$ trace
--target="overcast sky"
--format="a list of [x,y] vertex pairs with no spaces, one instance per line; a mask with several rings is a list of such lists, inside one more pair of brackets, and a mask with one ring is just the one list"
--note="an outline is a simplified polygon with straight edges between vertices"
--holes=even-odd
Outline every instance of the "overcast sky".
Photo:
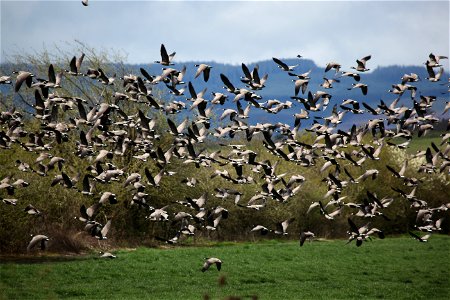
[[93,47],[120,50],[127,54],[127,61],[131,63],[147,63],[159,59],[159,46],[163,42],[169,52],[176,51],[176,61],[214,61],[230,63],[253,62],[274,57],[295,57],[298,53],[322,66],[330,61],[336,61],[347,67],[355,64],[355,59],[372,53],[371,66],[399,64],[408,65],[424,63],[430,52],[442,55],[449,55],[449,1],[289,1],[279,2],[257,1],[163,1],[108,1],[90,0],[88,7],[81,6],[81,0],[51,1],[7,1],[1,0],[1,61],[18,49],[39,50],[45,45],[50,51],[53,46],[79,40]]

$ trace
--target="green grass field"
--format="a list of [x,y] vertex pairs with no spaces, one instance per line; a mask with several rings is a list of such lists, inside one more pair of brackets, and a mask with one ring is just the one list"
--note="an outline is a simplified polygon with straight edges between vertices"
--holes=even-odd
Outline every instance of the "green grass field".
[[[427,243],[420,243],[408,237],[390,238],[364,243],[359,249],[353,244],[346,245],[344,240],[306,242],[302,248],[295,242],[270,241],[254,243],[220,243],[205,247],[181,247],[166,249],[139,248],[135,250],[121,250],[116,252],[118,259],[99,259],[96,254],[69,258],[53,257],[39,257],[33,260],[2,258],[0,273],[0,299],[59,299],[63,298],[92,299],[200,299],[207,293],[211,299],[223,299],[229,296],[238,296],[249,299],[255,294],[260,299],[335,299],[368,298],[405,299],[448,299],[450,292],[450,237],[434,235]],[[200,271],[204,257],[217,256],[223,261],[221,272],[214,268],[204,273]],[[224,276],[226,284],[221,287],[218,283],[219,276]]]

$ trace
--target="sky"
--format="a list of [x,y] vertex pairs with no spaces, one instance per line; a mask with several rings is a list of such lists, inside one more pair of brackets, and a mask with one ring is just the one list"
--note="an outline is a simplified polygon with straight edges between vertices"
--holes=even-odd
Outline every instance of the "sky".
[[51,52],[55,46],[65,47],[77,40],[99,49],[113,49],[126,55],[128,63],[149,63],[160,59],[159,52],[161,43],[165,44],[168,52],[176,51],[175,61],[212,61],[235,64],[255,62],[273,57],[292,58],[299,54],[322,65],[334,60],[346,67],[355,65],[355,59],[372,54],[371,66],[402,65],[419,65],[425,62],[430,52],[440,55],[449,55],[449,1],[219,1],[112,1],[90,0],[87,7],[81,6],[81,0],[51,1],[0,1],[1,27],[0,62],[5,62],[9,56],[19,51],[40,51],[44,47]]

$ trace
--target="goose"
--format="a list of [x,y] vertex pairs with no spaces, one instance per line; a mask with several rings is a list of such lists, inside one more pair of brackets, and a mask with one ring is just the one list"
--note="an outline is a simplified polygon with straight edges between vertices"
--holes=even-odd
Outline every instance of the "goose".
[[30,204],[23,210],[27,213],[31,215],[33,215],[38,216],[42,214],[42,213],[31,204]]
[[302,119],[309,119],[309,112],[307,110],[301,109],[300,113],[297,113],[293,115],[295,118],[294,123],[294,127],[296,127],[301,124],[300,123]]
[[293,71],[298,65],[299,64],[295,65],[289,66],[285,63],[280,60],[280,59],[273,57],[273,61],[277,64],[278,67],[284,71]]
[[288,219],[283,221],[276,224],[277,228],[278,229],[273,232],[276,234],[287,235],[288,233],[286,232],[288,227],[295,219],[296,218],[290,218]]
[[96,226],[97,230],[96,230],[91,234],[94,236],[98,239],[100,240],[104,240],[107,239],[107,235],[110,229],[111,225],[111,220],[112,219],[108,220],[106,224],[102,227]]
[[154,209],[149,216],[148,216],[145,218],[151,221],[168,221],[169,216],[166,210],[169,205],[167,205],[158,209]]
[[442,67],[441,66],[438,72],[439,73],[435,73],[433,69],[433,67],[428,64],[426,64],[426,66],[427,72],[429,77],[425,78],[427,79],[431,82],[435,82],[440,81],[440,79],[444,71],[444,68]]
[[328,79],[324,77],[323,78],[324,82],[319,85],[323,87],[323,88],[328,89],[332,88],[332,83],[334,82],[339,82],[337,83],[341,82],[337,79]]
[[352,77],[355,81],[359,82],[360,80],[360,75],[357,73],[350,72],[344,71],[340,72],[342,73],[341,77],[346,77],[344,76]]
[[199,67],[198,68],[194,77],[195,78],[197,78],[203,71],[203,77],[205,82],[208,82],[210,75],[210,71],[212,67],[212,66],[205,64],[201,63],[203,64],[195,64],[195,67]]
[[360,59],[356,59],[357,67],[349,67],[351,68],[357,70],[355,71],[363,72],[371,70],[367,68],[366,67],[366,62],[371,59],[371,55],[369,55],[364,57]]
[[365,181],[367,178],[372,177],[372,180],[375,180],[379,173],[380,172],[376,169],[369,169],[361,175],[357,178],[356,177],[356,181],[360,182],[361,181]]
[[366,84],[360,83],[353,83],[352,86],[353,86],[352,88],[348,88],[348,90],[350,90],[356,88],[360,88],[362,92],[363,95],[367,95],[368,90],[368,86]]
[[447,56],[443,56],[435,55],[432,53],[429,54],[429,59],[425,64],[430,66],[431,67],[440,67],[441,65],[439,63],[440,59],[448,59],[448,57]]
[[49,239],[46,235],[34,235],[36,236],[32,236],[32,238],[27,247],[27,251],[29,251],[33,249],[38,244],[41,250],[45,250],[47,246]]
[[309,231],[302,231],[300,234],[300,246],[304,246],[303,245],[307,238],[308,239],[311,241],[315,236],[313,232]]
[[[70,70],[65,70],[66,73],[70,75],[77,76],[82,75],[80,76],[84,76],[84,74],[79,72],[83,60],[85,56],[85,55],[83,52],[78,58],[75,56],[74,55],[70,62]],[[100,73],[100,70],[99,71]]]
[[117,202],[116,194],[109,192],[105,191],[107,192],[103,192],[98,203],[102,204],[106,204],[104,203],[109,202],[111,204],[116,204]]
[[117,256],[109,252],[100,252],[101,256],[99,257],[103,258],[107,258],[112,259],[117,258]]
[[214,97],[210,102],[213,104],[218,104],[223,105],[228,97],[228,96],[218,92],[212,92],[213,97]]
[[98,79],[100,76],[100,72],[98,70],[90,68],[89,67],[85,75],[90,78],[93,79]]
[[18,170],[23,172],[32,171],[32,172],[34,171],[28,163],[23,162],[20,160],[16,160],[16,163]]
[[262,225],[257,225],[253,227],[250,231],[251,232],[257,232],[259,231],[261,235],[266,235],[270,232],[273,230],[271,230],[266,227]]
[[195,187],[197,183],[197,179],[193,177],[191,178],[185,178],[180,182],[185,184],[189,187]]
[[174,65],[174,63],[172,63],[172,61],[176,53],[177,52],[174,52],[169,55],[168,54],[164,45],[165,44],[161,44],[160,52],[161,56],[161,61],[155,61],[155,63],[158,63],[165,66]]
[[16,206],[17,205],[18,199],[9,199],[1,198],[0,196],[0,198],[2,201],[4,203],[8,205]]
[[181,231],[178,231],[175,236],[175,237],[168,239],[163,238],[161,237],[155,236],[155,239],[159,241],[165,242],[167,244],[174,245],[172,244],[177,244],[180,237],[180,235]]
[[16,93],[19,92],[21,86],[24,81],[29,88],[30,88],[32,84],[32,80],[34,76],[32,73],[25,71],[19,71],[17,72],[12,72],[18,74],[16,78],[15,86],[14,90]]
[[288,75],[291,76],[297,77],[299,79],[310,79],[310,77],[309,76],[312,71],[312,69],[308,70],[308,71],[301,74],[297,74],[290,72],[288,72]]
[[421,237],[418,235],[410,231],[408,231],[409,233],[412,237],[420,242],[427,242],[428,240],[431,236],[431,234],[427,234]]
[[341,65],[339,63],[335,62],[330,62],[326,65],[325,72],[327,72],[332,69],[335,69],[336,71],[336,73],[338,73],[341,67]]
[[386,165],[386,167],[389,171],[393,173],[393,177],[394,176],[398,178],[403,178],[405,177],[404,174],[406,170],[408,164],[408,160],[406,159],[405,159],[403,164],[400,170],[400,171],[397,172],[394,168],[388,165]]
[[211,265],[215,264],[217,268],[218,272],[219,271],[221,270],[221,266],[223,262],[218,258],[212,257],[210,258],[204,258],[205,261],[201,270],[203,272],[207,271],[210,267]]
[[408,82],[416,82],[420,80],[420,77],[415,73],[411,73],[409,74],[405,74],[401,77],[402,83],[403,84],[407,83]]
[[88,0],[82,0],[81,2],[83,6],[88,6]]
[[140,181],[141,177],[142,176],[138,173],[131,173],[127,178],[124,183],[124,185],[125,187],[131,184],[135,184],[133,183]]
[[301,88],[302,93],[303,95],[306,91],[309,81],[309,79],[299,79],[295,80],[291,80],[294,82],[295,90],[295,97],[297,96]]
[[0,76],[0,84],[12,84],[11,77],[12,76]]
[[108,77],[104,71],[100,68],[98,70],[99,74],[99,78],[98,80],[104,85],[114,85],[114,83],[116,75],[115,73],[112,77]]
[[56,74],[52,63],[49,66],[48,73],[49,80],[45,83],[45,87],[48,88],[60,88],[61,86],[61,79],[62,81],[63,72],[62,71]]

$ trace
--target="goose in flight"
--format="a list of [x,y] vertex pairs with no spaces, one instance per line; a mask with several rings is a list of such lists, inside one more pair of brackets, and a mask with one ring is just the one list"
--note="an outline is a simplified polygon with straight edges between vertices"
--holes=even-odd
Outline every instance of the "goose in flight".
[[220,259],[213,257],[209,258],[205,258],[205,261],[201,270],[203,272],[207,271],[210,267],[211,265],[215,264],[217,268],[218,271],[222,270],[221,269],[222,262]]
[[435,73],[432,66],[430,64],[426,64],[426,66],[427,72],[429,77],[425,78],[427,79],[431,82],[435,82],[440,81],[440,79],[444,71],[444,68],[442,67],[441,66],[438,72],[439,73]]
[[443,65],[439,64],[440,59],[448,59],[448,57],[446,56],[435,55],[432,53],[429,54],[429,59],[425,64],[430,66],[431,67],[439,67]]
[[268,233],[272,231],[273,230],[271,230],[266,227],[262,225],[257,225],[253,227],[250,232],[255,232],[259,231],[261,235],[267,235]]
[[283,221],[276,224],[277,226],[277,230],[274,231],[275,234],[287,235],[287,229],[290,224],[291,223],[296,219],[294,218],[290,218],[288,219]]
[[273,60],[278,66],[278,67],[284,71],[293,71],[298,65],[299,64],[295,65],[289,66],[285,63],[279,59],[274,57],[273,56]]
[[419,241],[420,242],[427,242],[428,240],[431,236],[431,234],[427,234],[423,236],[419,236],[416,234],[410,231],[409,232],[409,233],[412,237],[413,238]]
[[352,66],[351,68],[357,70],[355,71],[363,72],[371,70],[367,68],[366,67],[366,63],[370,58],[371,60],[371,55],[369,55],[364,57],[360,59],[358,59],[356,60],[357,64],[357,66],[355,67]]
[[29,251],[33,249],[38,244],[41,250],[45,250],[47,246],[47,241],[48,243],[49,239],[46,235],[36,235],[34,236],[33,236],[29,244],[28,243],[27,251]]
[[195,78],[199,77],[201,73],[203,73],[203,77],[205,82],[208,82],[210,75],[210,71],[212,67],[212,66],[205,64],[197,64],[194,66],[198,67],[194,78]]
[[26,71],[20,71],[16,72],[12,72],[18,74],[16,78],[15,87],[15,89],[14,89],[16,93],[20,90],[20,86],[21,87],[23,82],[25,82],[28,87],[31,87],[32,83],[32,78],[35,76],[31,73]]
[[158,63],[165,66],[174,65],[174,63],[172,63],[172,61],[176,53],[177,52],[174,52],[169,55],[168,54],[164,45],[165,44],[161,44],[160,52],[161,56],[161,61],[155,61],[155,63]]
[[302,231],[300,234],[300,246],[303,246],[304,242],[309,238],[310,240],[315,237],[314,233],[313,233],[310,231]]
[[0,76],[0,84],[12,84],[11,77],[9,76]]
[[339,63],[335,62],[330,62],[326,65],[325,72],[327,72],[332,69],[335,69],[336,70],[336,74],[340,70],[341,66]]
[[70,62],[70,70],[66,70],[64,71],[70,75],[76,76],[80,75],[84,75],[84,74],[79,72],[81,67],[82,62],[85,56],[85,55],[83,52],[80,57],[76,58],[74,55]]
[[360,83],[353,83],[352,86],[353,86],[352,88],[348,88],[348,90],[350,90],[356,88],[360,88],[362,92],[363,95],[367,95],[368,90],[368,86],[366,84]]

